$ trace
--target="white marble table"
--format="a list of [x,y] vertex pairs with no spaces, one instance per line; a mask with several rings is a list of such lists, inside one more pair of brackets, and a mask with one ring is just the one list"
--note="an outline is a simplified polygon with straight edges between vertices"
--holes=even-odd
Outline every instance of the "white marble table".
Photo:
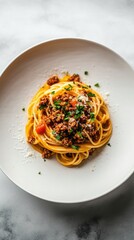
[[[82,0],[70,0],[66,1],[58,0],[11,0],[0,0],[0,75],[8,64],[19,54],[26,49],[31,46],[52,38],[69,37],[78,37],[93,40],[105,45],[111,48],[123,57],[134,67],[134,0],[100,0]],[[134,240],[134,189],[133,191],[134,175],[128,181],[115,191],[104,197],[93,202],[80,205],[60,205],[51,203],[35,198],[17,187],[0,171],[0,240],[85,240]]]

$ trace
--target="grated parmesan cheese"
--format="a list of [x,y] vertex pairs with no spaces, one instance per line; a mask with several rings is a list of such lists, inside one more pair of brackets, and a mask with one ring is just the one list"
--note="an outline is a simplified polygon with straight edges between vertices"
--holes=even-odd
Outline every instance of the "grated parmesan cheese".
[[88,97],[83,95],[81,95],[80,97],[79,95],[79,100],[82,100],[85,104],[88,100]]
[[33,153],[29,151],[25,156],[26,158],[34,156],[33,155]]

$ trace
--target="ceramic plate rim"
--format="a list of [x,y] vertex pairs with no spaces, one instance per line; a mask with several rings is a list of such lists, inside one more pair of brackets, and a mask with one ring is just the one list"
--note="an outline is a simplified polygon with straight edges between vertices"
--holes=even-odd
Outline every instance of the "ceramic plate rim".
[[[10,67],[11,69],[12,67],[12,66],[17,60],[18,59],[22,56],[26,54],[27,52],[47,43],[50,43],[55,42],[60,40],[64,41],[65,40],[73,40],[87,42],[95,44],[108,50],[113,53],[119,58],[124,61],[133,72],[133,68],[129,65],[127,61],[117,53],[115,52],[111,49],[97,42],[82,38],[54,38],[56,39],[51,39],[31,46],[23,51],[10,61],[8,65],[5,68],[0,76],[0,80],[2,79]],[[68,204],[85,202],[89,201],[93,201],[93,200],[101,198],[101,197],[106,195],[122,185],[133,173],[134,169],[133,169],[129,172],[130,173],[125,175],[127,176],[122,179],[120,179],[120,183],[119,181],[114,187],[109,188],[109,190],[104,192],[97,197],[89,199],[85,199],[84,201],[77,200],[79,201],[61,201],[59,200],[57,201],[46,198],[44,198],[32,193],[33,192],[28,191],[14,181],[13,180],[10,176],[7,175],[5,171],[1,168],[2,172],[18,187],[22,189],[26,192],[30,193],[32,195],[44,200],[52,202],[60,203],[64,203]]]

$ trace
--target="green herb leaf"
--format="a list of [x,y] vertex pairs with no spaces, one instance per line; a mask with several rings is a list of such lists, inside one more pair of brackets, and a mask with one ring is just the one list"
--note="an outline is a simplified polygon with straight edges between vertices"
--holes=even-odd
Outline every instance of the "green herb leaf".
[[73,129],[70,129],[69,133],[71,134],[73,131]]
[[52,133],[57,140],[60,140],[61,136],[58,134],[53,130]]
[[56,109],[60,109],[62,107],[59,105],[61,102],[60,98],[59,100],[55,100],[54,103]]
[[82,138],[83,138],[82,133],[78,131],[77,134]]
[[71,147],[76,150],[77,150],[81,147],[80,146],[72,145]]
[[51,94],[54,95],[55,93],[55,91],[52,91]]
[[69,117],[65,117],[64,120],[67,121],[69,120]]
[[65,113],[65,117],[64,120],[67,121],[69,120],[69,115],[70,117],[71,113],[70,111],[66,111]]
[[22,108],[22,111],[25,111],[25,108]]
[[81,112],[77,109],[75,113],[78,114]]
[[94,85],[94,86],[99,88],[101,86],[99,85],[101,84],[97,83],[95,84]]
[[95,97],[96,95],[94,93],[90,92],[86,94],[89,96],[87,97]]
[[54,135],[57,133],[53,130],[52,133]]
[[57,110],[61,108],[62,107],[58,105],[56,106],[55,106]]
[[82,88],[88,89],[90,87],[86,86],[82,86]]
[[66,112],[66,116],[70,116],[71,115],[71,111],[67,111],[69,112]]
[[39,175],[41,175],[41,172],[38,172]]
[[61,102],[60,98],[59,100],[55,100],[54,102],[54,106],[55,104],[56,106],[60,104]]
[[76,114],[74,117],[76,120],[80,118],[82,114],[83,113],[78,113],[80,114]]
[[57,141],[58,139],[59,141],[61,137],[58,133],[56,136]]
[[110,147],[111,147],[111,144],[110,143],[106,144]]
[[77,108],[78,111],[83,111],[84,110],[84,106],[78,105]]
[[95,120],[95,116],[94,112],[90,112],[90,117],[93,122]]
[[75,110],[75,114],[74,118],[76,119],[80,118],[80,117],[82,114],[84,110],[84,106],[78,105],[76,111]]
[[70,87],[65,87],[65,90],[69,91],[72,90],[73,86],[70,84],[67,85]]
[[85,71],[84,74],[87,75],[88,75],[88,71]]
[[40,104],[39,109],[41,110],[45,108],[46,106],[46,104]]

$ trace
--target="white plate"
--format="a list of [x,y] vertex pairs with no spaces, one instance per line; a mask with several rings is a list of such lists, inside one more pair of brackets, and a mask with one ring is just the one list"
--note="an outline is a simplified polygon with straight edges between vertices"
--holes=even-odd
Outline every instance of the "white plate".
[[[111,191],[125,181],[132,173],[134,169],[134,126],[133,122],[134,114],[134,74],[131,68],[122,58],[112,51],[105,47],[96,43],[84,40],[76,39],[62,39],[46,42],[34,47],[25,52],[12,62],[2,75],[0,82],[0,132],[1,136],[0,153],[0,164],[3,171],[13,182],[26,191],[34,195],[47,200],[57,202],[72,203],[81,202],[97,198]],[[107,98],[113,124],[113,133],[110,142],[112,147],[106,146],[98,152],[83,165],[73,168],[67,168],[60,165],[55,159],[44,162],[39,153],[35,152],[25,141],[25,126],[27,118],[26,112],[21,111],[23,107],[27,108],[29,102],[38,89],[47,79],[50,75],[64,71],[68,71],[71,73],[79,73],[83,80],[92,86],[99,81],[101,86],[99,90],[105,98],[108,91],[110,95]],[[83,71],[88,71],[89,75],[85,76]]]

